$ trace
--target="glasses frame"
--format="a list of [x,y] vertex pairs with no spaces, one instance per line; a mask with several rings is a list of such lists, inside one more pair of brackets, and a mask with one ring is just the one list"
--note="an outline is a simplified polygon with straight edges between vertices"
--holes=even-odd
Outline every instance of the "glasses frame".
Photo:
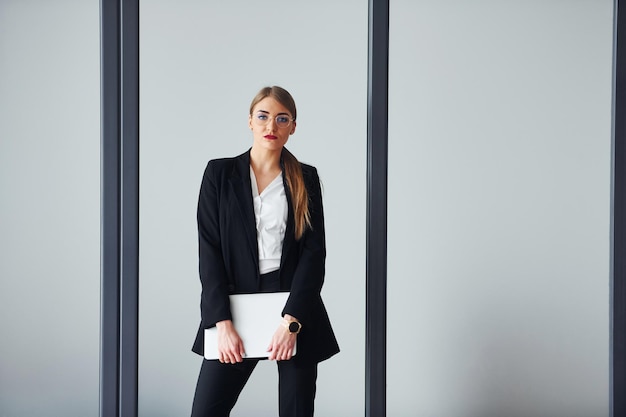
[[[271,116],[265,112],[259,111],[250,115],[250,116],[255,124],[259,126],[266,126],[273,121],[277,127],[282,129],[286,129],[292,126],[295,121],[290,115],[282,113],[275,116]],[[287,124],[283,126],[277,120],[278,117],[286,117],[288,120]],[[268,118],[264,120],[259,119],[259,116],[264,116]]]

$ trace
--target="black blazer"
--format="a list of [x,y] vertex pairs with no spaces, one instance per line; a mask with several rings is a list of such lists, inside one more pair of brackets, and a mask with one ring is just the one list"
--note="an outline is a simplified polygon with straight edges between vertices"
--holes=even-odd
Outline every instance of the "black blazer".
[[[199,273],[202,286],[201,301],[201,321],[192,350],[202,356],[204,343],[204,329],[214,326],[216,322],[231,318],[228,294],[260,292],[260,282],[257,238],[250,175],[250,150],[237,157],[211,160],[205,170],[200,191],[197,216],[199,239]],[[301,163],[306,188],[309,195],[311,226],[297,242],[294,235],[294,216],[289,188],[284,184],[289,208],[279,273],[281,291],[291,292],[282,314],[289,314],[297,318],[302,324],[302,329],[298,337],[298,353],[292,360],[309,363],[322,361],[337,353],[339,348],[320,294],[324,279],[326,251],[322,199],[319,178],[315,168]]]

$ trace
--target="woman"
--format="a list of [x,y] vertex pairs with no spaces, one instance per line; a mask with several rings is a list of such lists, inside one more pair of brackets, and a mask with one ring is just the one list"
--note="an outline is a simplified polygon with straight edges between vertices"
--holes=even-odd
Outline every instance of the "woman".
[[[268,359],[277,361],[279,373],[279,416],[313,416],[318,363],[337,353],[339,349],[320,295],[324,279],[326,254],[322,200],[319,179],[315,168],[299,162],[284,146],[296,128],[296,107],[292,96],[284,89],[275,86],[262,88],[250,104],[249,125],[253,135],[252,148],[238,157],[213,160],[208,163],[203,177],[198,204],[199,267],[202,286],[201,303],[201,322],[192,351],[202,356],[204,329],[216,326],[217,330],[219,360],[203,360],[194,398],[192,416],[228,416],[258,360],[244,358],[245,348],[231,319],[228,294],[288,291],[289,296],[283,311],[283,323],[278,323],[274,335],[268,338]],[[297,355],[291,354],[297,339]]]

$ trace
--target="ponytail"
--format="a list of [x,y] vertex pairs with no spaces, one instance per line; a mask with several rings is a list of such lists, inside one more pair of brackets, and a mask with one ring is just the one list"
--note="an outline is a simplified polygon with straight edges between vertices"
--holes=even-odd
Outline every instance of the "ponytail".
[[295,233],[295,239],[298,240],[302,237],[307,227],[311,227],[310,214],[308,204],[308,193],[305,186],[301,165],[294,155],[284,148],[282,153],[286,182],[291,194],[294,213]]

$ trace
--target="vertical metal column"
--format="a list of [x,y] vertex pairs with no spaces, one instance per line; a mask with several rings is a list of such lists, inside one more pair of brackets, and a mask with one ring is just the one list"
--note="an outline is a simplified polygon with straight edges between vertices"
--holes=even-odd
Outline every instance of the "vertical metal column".
[[121,243],[120,326],[120,416],[138,416],[138,309],[139,273],[138,268],[139,246],[139,0],[121,0],[121,70]]
[[626,416],[626,261],[626,12],[622,11],[620,7],[625,1],[615,0],[614,5],[613,113],[612,173],[611,252],[611,274],[612,282],[611,305],[611,343],[610,408],[612,417],[619,417]]
[[366,266],[366,325],[365,416],[370,417],[382,417],[386,415],[386,308],[387,286],[387,202],[388,148],[388,74],[389,0],[369,0],[368,79],[367,179],[367,228],[366,239],[367,243]]
[[117,416],[119,400],[119,323],[120,319],[119,298],[120,266],[120,139],[120,78],[119,69],[120,65],[119,46],[119,6],[117,1],[101,0],[100,5],[100,24],[101,104],[101,280],[100,355],[100,388],[99,409],[100,417]]
[[138,212],[139,115],[138,90],[139,86],[138,59],[139,37],[138,33],[139,15],[138,0],[100,0],[101,59],[101,296],[100,405],[99,412],[101,417],[137,416],[138,358]]

